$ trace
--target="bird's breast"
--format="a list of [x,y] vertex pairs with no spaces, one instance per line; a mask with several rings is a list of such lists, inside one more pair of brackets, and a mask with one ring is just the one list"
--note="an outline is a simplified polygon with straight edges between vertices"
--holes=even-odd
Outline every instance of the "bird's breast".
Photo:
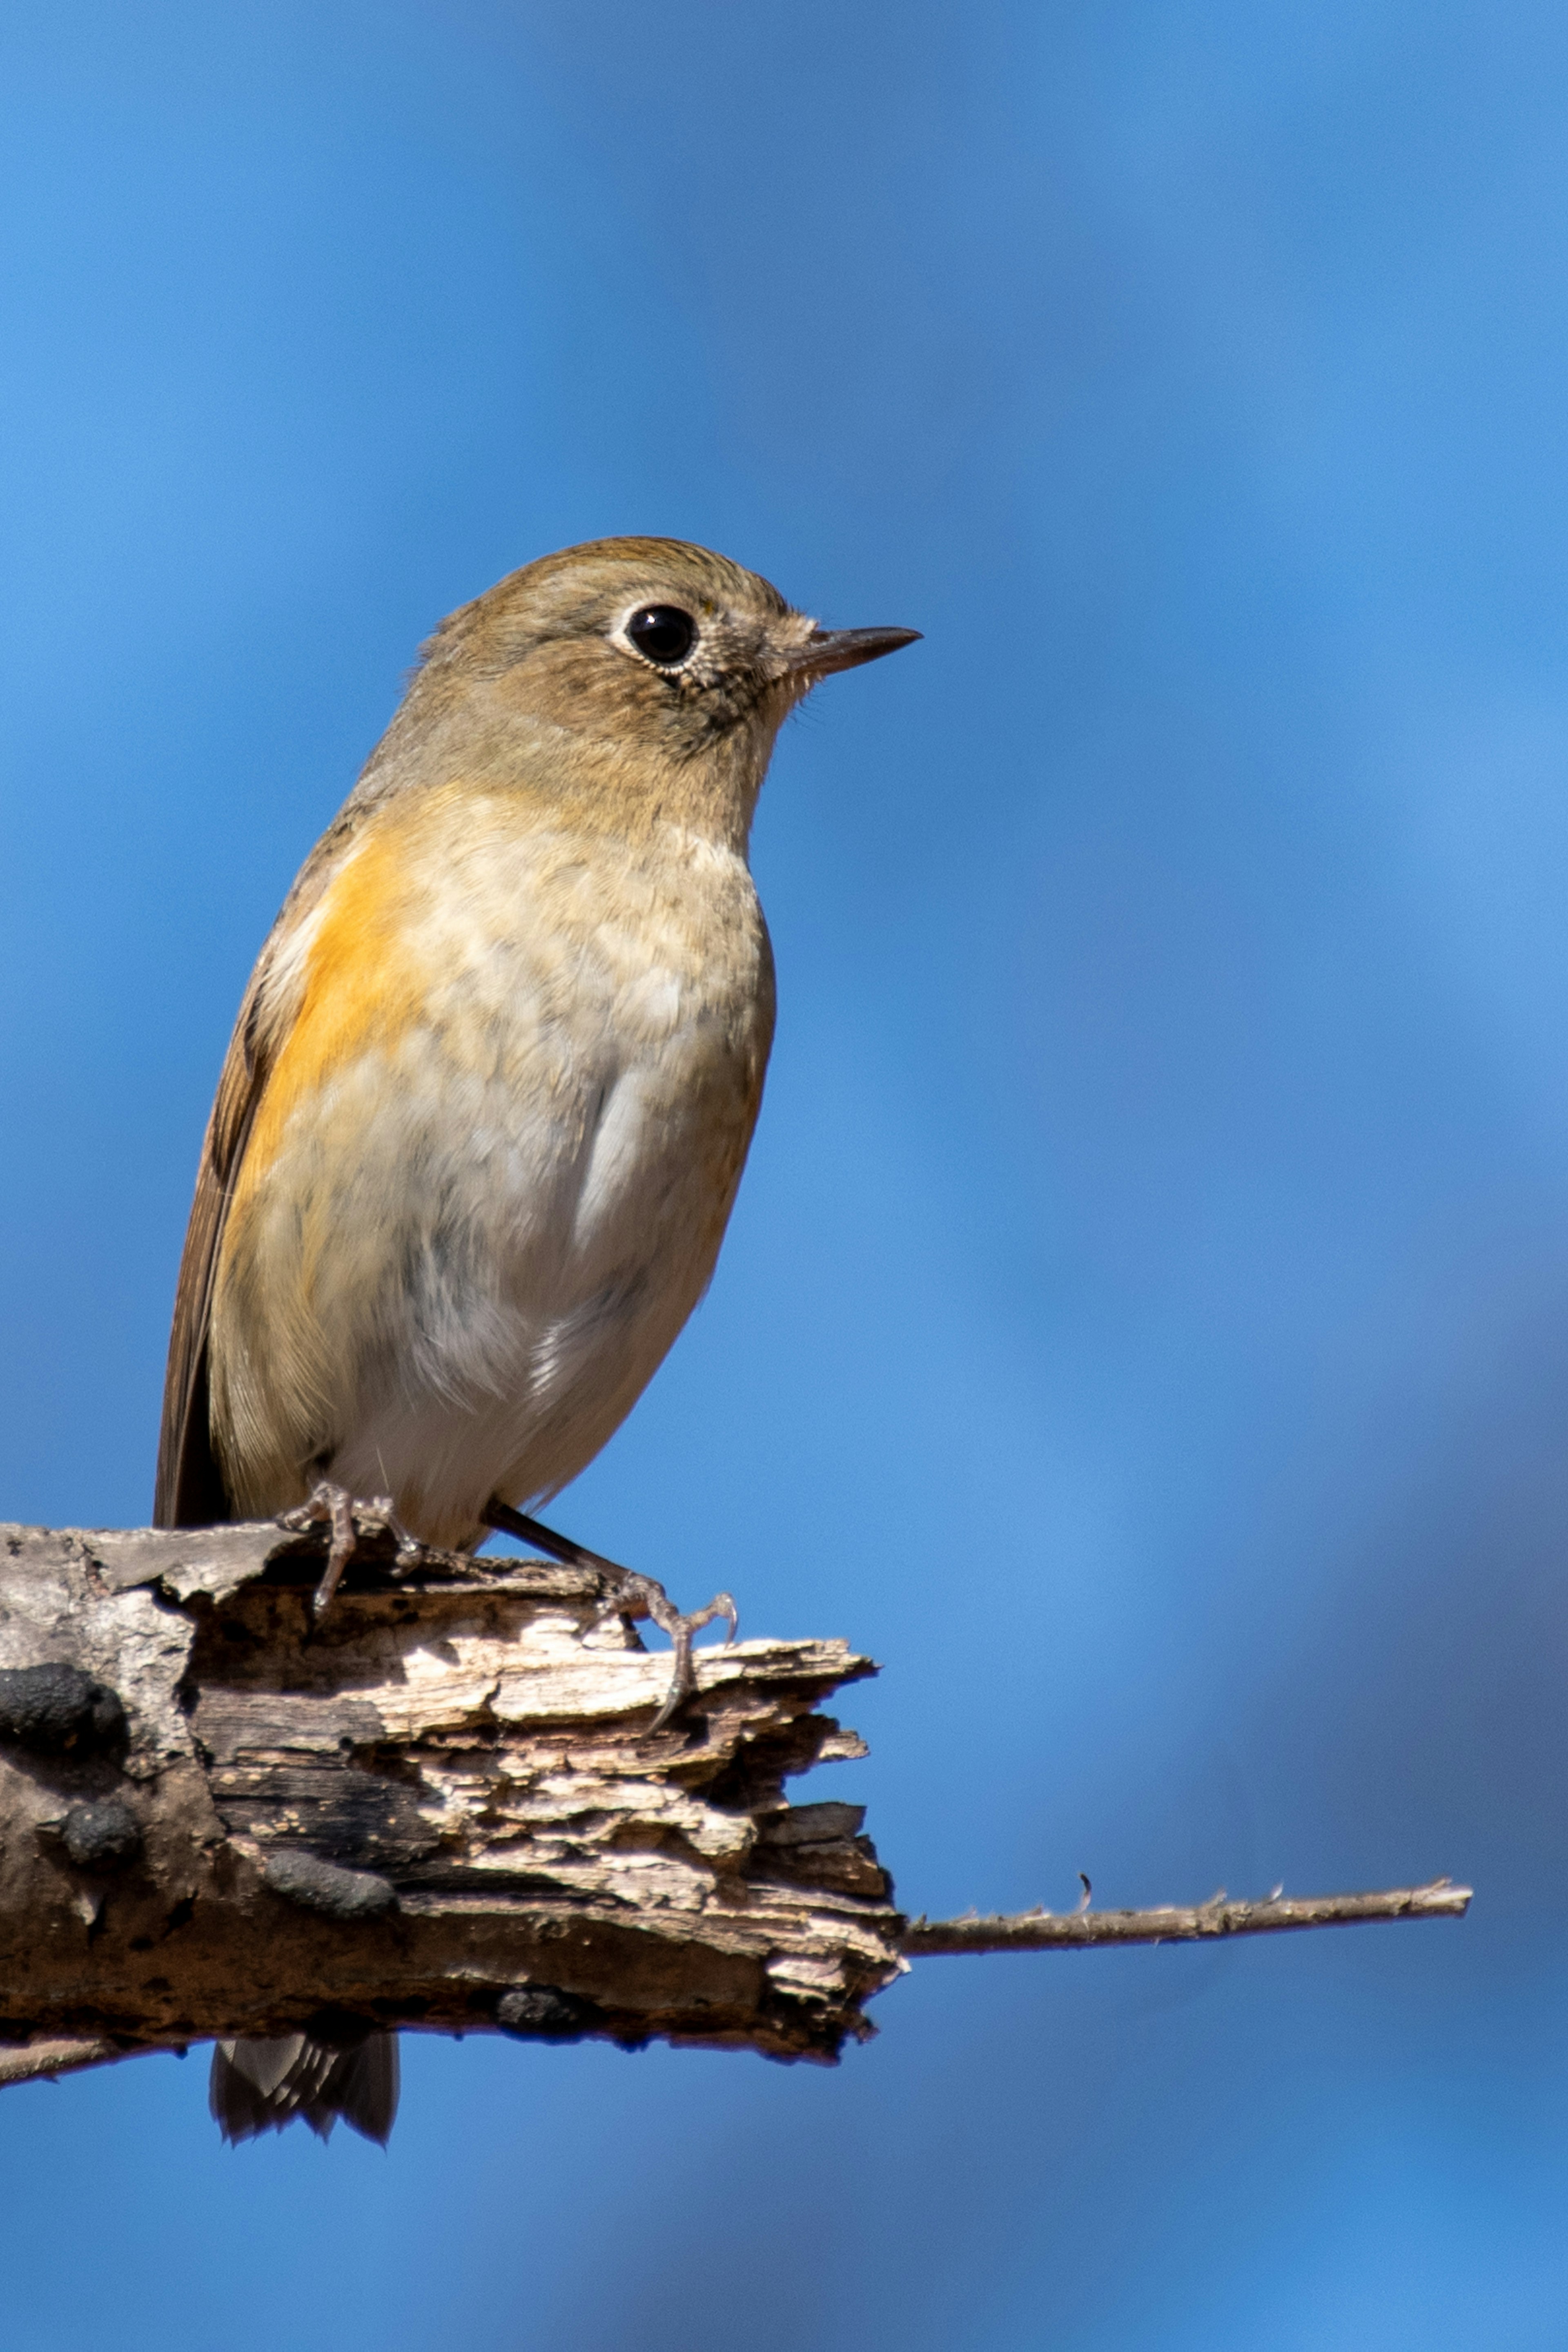
[[[771,1034],[774,993],[766,931],[743,860],[673,827],[636,845],[581,835],[497,795],[449,792],[371,821],[298,934],[278,945],[269,983],[294,1009],[260,1099],[225,1233],[213,1321],[215,1412],[232,1423],[231,1455],[267,1463],[247,1493],[262,1507],[302,1453],[381,1451],[381,1486],[401,1484],[388,1453],[462,1448],[455,1428],[492,1421],[518,1457],[534,1447],[529,1492],[562,1484],[602,1444],[664,1354],[710,1275],[756,1118]],[[494,1465],[466,1463],[461,1476],[482,1484]]]

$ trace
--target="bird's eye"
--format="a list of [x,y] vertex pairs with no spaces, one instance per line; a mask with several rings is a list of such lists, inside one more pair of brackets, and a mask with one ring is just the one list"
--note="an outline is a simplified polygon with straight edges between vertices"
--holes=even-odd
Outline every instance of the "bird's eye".
[[673,667],[684,661],[695,641],[698,627],[691,615],[680,607],[655,604],[637,610],[625,624],[625,636],[644,658],[661,667]]

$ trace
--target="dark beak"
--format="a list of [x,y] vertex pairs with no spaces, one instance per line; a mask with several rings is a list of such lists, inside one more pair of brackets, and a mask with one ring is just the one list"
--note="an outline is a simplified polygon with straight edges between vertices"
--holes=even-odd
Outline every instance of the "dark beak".
[[788,674],[813,684],[820,677],[871,662],[920,639],[921,631],[893,627],[829,630],[819,628],[789,656]]

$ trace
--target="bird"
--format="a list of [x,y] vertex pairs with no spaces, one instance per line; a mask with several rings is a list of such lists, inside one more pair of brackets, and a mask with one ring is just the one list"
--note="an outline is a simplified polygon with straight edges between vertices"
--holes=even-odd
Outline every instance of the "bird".
[[[825,628],[757,573],[706,548],[673,539],[626,536],[572,546],[528,563],[448,615],[427,641],[391,723],[289,890],[245,991],[207,1127],[174,1299],[153,1518],[165,1528],[272,1517],[330,1529],[316,1612],[327,1609],[367,1515],[413,1541],[468,1552],[497,1528],[603,1572],[612,1604],[666,1626],[676,1650],[667,1715],[691,1690],[691,1635],[733,1602],[683,1615],[658,1585],[547,1528],[531,1515],[580,1473],[621,1426],[711,1279],[759,1110],[775,1020],[774,958],[747,859],[752,818],[780,724],[818,681],[914,643],[912,628]],[[209,2105],[228,2140],[302,2119],[326,2137],[338,2118],[384,2144],[399,2099],[395,2035],[328,2041],[303,2033],[214,2044]]]

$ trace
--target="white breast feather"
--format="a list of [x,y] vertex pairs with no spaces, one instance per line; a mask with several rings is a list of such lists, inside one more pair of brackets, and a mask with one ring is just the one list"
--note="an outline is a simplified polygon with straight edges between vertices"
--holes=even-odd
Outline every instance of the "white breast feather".
[[[550,1495],[592,1458],[650,1378],[709,1279],[727,1201],[715,1213],[712,1139],[693,1130],[697,1109],[728,1108],[737,1169],[755,1106],[711,1081],[717,1045],[761,1017],[766,941],[746,867],[730,854],[686,861],[699,904],[669,908],[653,887],[632,887],[585,932],[580,919],[604,883],[578,856],[548,854],[538,842],[517,864],[514,929],[478,947],[460,861],[430,907],[443,1038],[419,1024],[399,1045],[394,1085],[378,1056],[340,1075],[339,1087],[362,1087],[367,1160],[419,1171],[418,1182],[366,1188],[402,1205],[371,1244],[388,1268],[375,1340],[343,1410],[330,1474],[356,1492],[418,1490],[418,1526],[435,1541],[461,1540],[492,1491],[517,1503]],[[730,954],[693,958],[691,938],[718,921]],[[365,1233],[344,1256],[345,1288],[362,1289]],[[458,1072],[444,1040],[455,1022],[468,1045]],[[321,1267],[323,1310],[332,1313],[330,1268]],[[578,922],[561,925],[562,896],[574,899]],[[498,879],[492,861],[481,879],[489,902]]]

